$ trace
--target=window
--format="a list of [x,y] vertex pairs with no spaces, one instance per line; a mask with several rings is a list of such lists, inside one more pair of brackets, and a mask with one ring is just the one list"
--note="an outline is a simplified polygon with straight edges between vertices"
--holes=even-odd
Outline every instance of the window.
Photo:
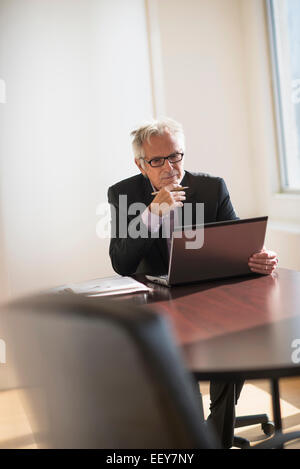
[[300,192],[300,0],[266,0],[268,12],[273,73],[279,147],[280,153],[281,187],[282,191]]

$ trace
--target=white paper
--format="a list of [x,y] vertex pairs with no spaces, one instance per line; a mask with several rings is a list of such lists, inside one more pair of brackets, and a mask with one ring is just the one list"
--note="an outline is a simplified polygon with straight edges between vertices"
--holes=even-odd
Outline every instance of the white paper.
[[130,277],[114,276],[115,277],[100,278],[91,280],[84,282],[69,285],[65,285],[63,289],[66,290],[70,290],[74,293],[79,294],[83,294],[89,296],[101,296],[114,295],[138,292],[146,292],[151,290],[143,284],[137,281]]

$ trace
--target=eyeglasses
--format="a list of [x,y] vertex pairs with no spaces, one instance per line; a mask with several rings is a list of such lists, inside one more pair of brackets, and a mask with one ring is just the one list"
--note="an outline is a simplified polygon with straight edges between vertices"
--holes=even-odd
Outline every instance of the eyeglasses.
[[145,160],[144,161],[152,167],[160,167],[164,165],[165,161],[166,160],[167,160],[172,164],[178,163],[179,162],[183,159],[184,153],[180,152],[175,152],[177,153],[173,153],[168,156],[164,157],[156,157],[150,160],[149,161],[143,158],[141,158]]

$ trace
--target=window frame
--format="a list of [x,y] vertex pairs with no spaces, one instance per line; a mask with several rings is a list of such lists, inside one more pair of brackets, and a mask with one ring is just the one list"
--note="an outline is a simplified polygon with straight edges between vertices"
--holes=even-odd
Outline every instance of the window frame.
[[282,96],[280,81],[279,66],[277,58],[277,46],[275,25],[274,8],[273,4],[274,0],[265,0],[267,15],[267,21],[269,44],[269,49],[271,61],[272,83],[272,90],[275,112],[276,135],[278,150],[279,176],[280,185],[279,189],[279,193],[284,194],[300,194],[300,189],[292,188],[288,186],[287,152],[286,151],[286,138],[283,121]]

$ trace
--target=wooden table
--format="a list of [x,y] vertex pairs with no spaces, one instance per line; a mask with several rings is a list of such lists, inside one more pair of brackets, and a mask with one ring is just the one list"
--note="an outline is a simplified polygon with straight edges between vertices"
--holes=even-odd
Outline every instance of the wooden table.
[[271,276],[253,276],[201,283],[195,285],[181,286],[169,288],[152,284],[142,276],[135,277],[154,289],[151,293],[132,295],[130,300],[155,310],[169,319],[177,341],[182,349],[186,364],[198,380],[212,380],[231,381],[237,379],[270,379],[272,387],[273,406],[275,425],[277,431],[282,429],[279,396],[279,378],[300,375],[300,364],[292,362],[292,354],[295,350],[292,346],[293,341],[300,338],[300,273],[282,268]]

